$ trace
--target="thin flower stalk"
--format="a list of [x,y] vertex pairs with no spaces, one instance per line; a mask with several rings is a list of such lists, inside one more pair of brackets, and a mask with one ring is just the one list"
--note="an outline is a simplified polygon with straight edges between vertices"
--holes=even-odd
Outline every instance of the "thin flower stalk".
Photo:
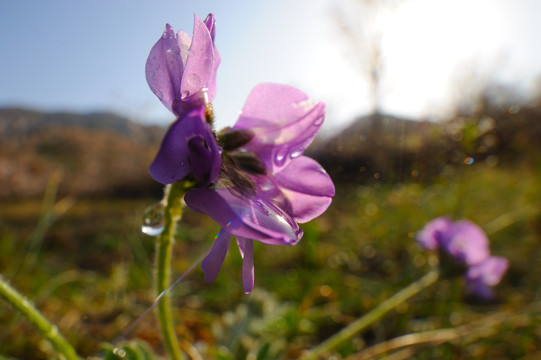
[[63,356],[67,360],[79,360],[80,358],[70,343],[62,336],[57,327],[49,322],[35,307],[29,300],[19,293],[0,276],[0,296],[12,306],[30,322],[53,346],[55,350]]
[[333,349],[340,344],[348,340],[380,319],[398,306],[428,287],[432,285],[438,280],[439,276],[438,270],[432,270],[420,279],[409,285],[378,305],[378,306],[360,318],[350,324],[339,332],[303,355],[300,360],[312,360],[320,358],[324,354]]
[[172,249],[176,230],[176,226],[182,215],[182,199],[186,189],[183,183],[175,183],[166,187],[164,210],[164,229],[157,239],[156,260],[156,291],[158,295],[158,313],[162,334],[166,347],[171,359],[177,360],[182,359],[182,356],[174,328],[169,296],[166,292],[170,285],[170,274]]

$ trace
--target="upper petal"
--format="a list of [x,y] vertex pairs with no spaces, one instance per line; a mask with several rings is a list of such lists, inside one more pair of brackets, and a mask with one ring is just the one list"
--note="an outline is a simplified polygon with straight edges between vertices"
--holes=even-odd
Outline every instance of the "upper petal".
[[174,29],[167,23],[164,33],[151,50],[145,66],[146,78],[149,86],[153,92],[168,109],[173,112],[173,104],[175,100],[180,98],[181,80],[186,60],[188,47],[190,46],[190,38],[186,33],[182,32],[175,34]]
[[[211,77],[210,77],[207,85],[208,91],[208,95],[209,101],[213,101],[216,95],[217,89],[216,82],[217,74],[217,70],[221,61],[221,58],[215,46],[214,47],[214,66]],[[215,18],[214,14],[210,13],[203,22],[204,22],[208,29],[212,39],[214,45],[216,29]]]
[[266,165],[273,173],[286,166],[290,160],[301,155],[317,134],[324,120],[325,106],[320,102],[313,104],[305,93],[291,86],[267,83],[258,85],[251,92],[246,102],[241,115],[234,128],[250,129],[255,135],[252,141],[244,147],[248,150],[254,152]]
[[275,174],[276,183],[284,194],[288,201],[289,208],[287,211],[295,220],[301,223],[309,221],[323,213],[329,206],[335,193],[334,185],[331,179],[325,170],[314,160],[306,156],[302,156],[292,160],[283,170]]
[[[150,167],[150,173],[155,180],[163,184],[168,184],[176,182],[184,178],[196,167],[195,176],[201,177],[208,173],[208,179],[198,179],[212,181],[217,175],[220,167],[221,161],[219,150],[211,131],[210,127],[205,121],[204,107],[190,111],[181,117],[171,125],[162,141],[160,148],[153,162]],[[206,146],[200,146],[200,141],[204,141]],[[197,164],[192,164],[195,158],[198,162]],[[199,140],[194,143],[194,139]]]
[[200,101],[200,92],[203,88],[207,88],[212,79],[215,74],[214,57],[214,47],[212,38],[206,24],[196,15],[194,15],[194,23],[193,36],[181,82],[181,101],[192,101],[190,100]]
[[442,240],[443,233],[447,232],[450,227],[451,227],[452,223],[451,219],[445,216],[443,216],[435,219],[426,224],[422,230],[416,234],[416,239],[419,244],[426,249],[435,250],[440,244]]
[[211,36],[212,40],[213,42],[215,38],[216,27],[215,22],[215,16],[213,13],[209,13],[203,22],[206,26]]
[[477,264],[485,260],[490,256],[489,249],[489,241],[486,235],[480,227],[470,221],[457,221],[447,231],[443,233],[441,244],[444,250],[454,257],[456,259],[463,262],[469,266]]
[[264,243],[276,245],[295,245],[302,236],[302,231],[290,216],[272,204],[262,199],[234,194],[228,188],[197,188],[188,192],[185,197],[186,204],[195,211],[207,214],[228,231],[237,236],[257,240]]

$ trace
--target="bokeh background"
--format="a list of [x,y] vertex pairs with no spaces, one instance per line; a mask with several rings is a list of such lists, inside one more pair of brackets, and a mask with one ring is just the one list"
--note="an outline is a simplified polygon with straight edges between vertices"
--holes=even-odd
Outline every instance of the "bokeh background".
[[[0,274],[31,299],[51,319],[84,356],[99,356],[101,344],[136,339],[158,354],[164,354],[154,313],[147,315],[127,337],[121,335],[152,303],[153,239],[139,232],[144,208],[160,200],[163,189],[151,179],[147,171],[167,126],[174,119],[147,87],[144,75],[146,57],[167,23],[191,33],[194,13],[203,18],[212,11],[218,20],[216,44],[222,56],[215,107],[218,128],[233,125],[251,89],[260,82],[289,83],[328,105],[324,129],[307,153],[326,167],[336,184],[337,195],[326,214],[303,226],[305,235],[300,244],[292,248],[256,246],[256,291],[247,297],[240,287],[240,255],[233,247],[216,282],[207,286],[198,267],[172,291],[178,334],[184,339],[182,347],[195,359],[295,359],[306,349],[316,345],[431,269],[431,257],[415,245],[414,235],[428,220],[441,215],[471,219],[489,234],[493,254],[509,257],[511,266],[491,302],[468,296],[461,279],[445,279],[326,356],[330,359],[362,358],[362,350],[402,335],[438,329],[460,329],[448,342],[435,339],[391,353],[394,358],[442,359],[507,358],[533,359],[541,355],[539,289],[541,225],[541,104],[540,99],[541,49],[538,45],[540,2],[533,0],[403,0],[314,0],[249,2],[233,1],[24,1],[0,3]],[[55,353],[25,321],[0,302],[0,355],[12,359],[46,359]],[[219,228],[208,219],[187,210],[180,226],[175,249],[173,273],[180,275],[209,249]]]

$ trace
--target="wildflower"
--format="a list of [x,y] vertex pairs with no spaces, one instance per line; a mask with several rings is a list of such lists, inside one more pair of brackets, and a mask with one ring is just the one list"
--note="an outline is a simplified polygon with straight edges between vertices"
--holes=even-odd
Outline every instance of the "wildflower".
[[[253,240],[272,245],[295,245],[301,238],[303,233],[297,224],[309,221],[323,213],[330,204],[334,191],[334,185],[326,172],[316,161],[303,155],[304,149],[310,144],[320,128],[324,117],[324,103],[310,103],[306,94],[290,86],[271,84],[262,84],[255,87],[248,98],[238,121],[233,128],[224,133],[224,138],[245,138],[245,143],[237,147],[224,146],[221,176],[214,186],[197,188],[187,193],[185,199],[188,206],[194,210],[211,216],[222,228],[211,251],[202,264],[206,282],[212,282],[216,277],[223,262],[233,235],[237,237],[237,243],[243,259],[243,288],[246,293],[252,292],[254,284]],[[253,166],[244,166],[244,159],[249,159]]]
[[212,104],[216,90],[216,70],[221,59],[214,46],[215,28],[214,18],[211,13],[204,22],[195,16],[193,36],[191,41],[186,33],[179,31],[176,35],[168,24],[162,37],[151,50],[146,67],[147,80],[151,89],[158,97],[178,118],[167,131],[157,155],[150,167],[151,176],[162,184],[171,184],[189,177],[198,181],[198,186],[187,192],[184,200],[193,210],[210,215],[222,228],[209,255],[202,262],[206,282],[211,282],[216,278],[226,255],[231,240],[234,235],[243,259],[243,288],[246,293],[252,292],[254,283],[253,240],[272,245],[295,245],[304,234],[297,224],[311,220],[325,211],[334,195],[334,185],[325,170],[315,161],[303,155],[305,149],[313,140],[323,123],[325,108],[323,103],[311,103],[306,94],[290,86],[271,84],[259,84],[252,91],[235,126],[224,130],[216,135],[212,128]]
[[214,46],[215,28],[215,19],[212,13],[203,21],[196,15],[194,19],[193,40],[183,30],[175,34],[174,30],[168,23],[162,36],[151,50],[146,65],[146,78],[150,88],[165,106],[177,116],[177,120],[168,129],[157,155],[150,167],[150,172],[154,179],[163,184],[171,184],[183,179],[190,174],[197,180],[207,184],[217,176],[221,163],[219,149],[213,134],[208,114],[208,102],[214,99],[216,92],[216,72],[221,59]]
[[426,224],[424,228],[417,234],[417,241],[423,247],[430,250],[440,250],[447,256],[451,257],[456,263],[465,267],[467,288],[472,292],[481,297],[487,298],[491,297],[492,293],[490,288],[498,284],[506,271],[508,267],[508,262],[505,258],[490,256],[489,241],[486,235],[480,227],[469,221],[464,221],[452,222],[448,217],[439,217]]

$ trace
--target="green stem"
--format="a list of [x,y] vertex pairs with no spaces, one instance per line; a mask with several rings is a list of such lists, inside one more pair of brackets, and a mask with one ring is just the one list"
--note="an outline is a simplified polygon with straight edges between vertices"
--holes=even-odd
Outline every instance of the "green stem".
[[49,322],[32,304],[29,300],[19,293],[0,276],[0,296],[10,304],[30,322],[53,346],[66,360],[80,360],[74,349],[59,332],[57,327]]
[[351,338],[358,333],[381,318],[399,305],[415,295],[424,289],[435,283],[439,277],[439,272],[436,270],[432,270],[420,279],[409,285],[378,305],[378,306],[360,318],[350,324],[339,332],[311,350],[305,353],[300,360],[311,360],[316,359],[324,353],[334,348],[341,343]]
[[157,307],[162,334],[166,347],[171,359],[178,360],[183,359],[173,324],[173,320],[170,303],[169,294],[163,292],[170,287],[170,275],[172,248],[174,241],[176,226],[182,215],[182,199],[186,190],[182,183],[175,183],[166,187],[164,214],[164,229],[157,239],[156,260],[156,289],[158,296],[163,296]]

